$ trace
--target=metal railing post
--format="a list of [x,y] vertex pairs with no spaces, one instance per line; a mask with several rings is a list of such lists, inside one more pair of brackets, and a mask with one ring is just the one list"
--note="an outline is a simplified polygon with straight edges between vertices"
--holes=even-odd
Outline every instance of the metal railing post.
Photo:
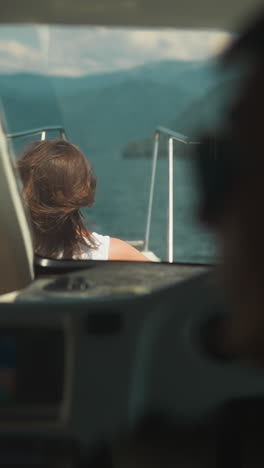
[[63,140],[67,140],[67,139],[64,129],[60,131],[60,138]]
[[146,228],[145,235],[144,250],[148,251],[149,249],[150,232],[152,213],[153,204],[154,192],[156,175],[157,163],[159,145],[159,141],[160,135],[159,131],[155,131],[154,142],[153,155],[152,164],[152,168],[151,179],[150,188],[149,199],[147,217]]
[[147,217],[144,247],[145,250],[149,250],[150,231],[151,225],[154,192],[155,186],[157,161],[159,146],[159,139],[161,134],[166,136],[168,139],[168,212],[167,235],[167,260],[171,263],[173,262],[174,240],[174,221],[173,216],[174,192],[174,188],[173,184],[174,180],[174,171],[173,167],[174,161],[174,140],[185,145],[190,145],[199,144],[199,141],[196,141],[182,134],[166,128],[158,126],[155,132],[153,154],[152,172]]
[[173,221],[173,206],[174,200],[173,179],[174,181],[173,172],[173,139],[172,137],[168,139],[168,215],[167,238],[167,258],[168,262],[173,263],[173,247],[174,235],[173,230],[174,226]]

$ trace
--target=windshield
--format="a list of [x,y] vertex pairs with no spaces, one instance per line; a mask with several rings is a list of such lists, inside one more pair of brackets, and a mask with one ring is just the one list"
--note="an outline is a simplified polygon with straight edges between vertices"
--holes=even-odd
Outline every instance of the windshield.
[[[6,130],[9,135],[10,147],[18,160],[21,156],[21,150],[28,140],[59,137],[60,131],[47,128],[54,126],[61,127],[69,141],[79,146],[91,164],[97,179],[97,188],[94,206],[83,209],[90,231],[125,240],[141,250],[146,246],[146,232],[150,194],[154,134],[157,127],[161,126],[191,137],[197,117],[197,102],[204,101],[219,83],[219,79],[214,72],[214,59],[231,37],[224,31],[173,30],[93,27],[0,26],[0,45],[2,116]],[[174,150],[173,189],[173,260],[182,262],[209,263],[215,260],[214,242],[196,220],[197,193],[190,160],[186,157],[184,145],[176,144]],[[159,260],[168,260],[168,162],[167,139],[161,135],[153,197],[148,250],[152,251]],[[37,128],[43,130],[36,135],[16,135]]]

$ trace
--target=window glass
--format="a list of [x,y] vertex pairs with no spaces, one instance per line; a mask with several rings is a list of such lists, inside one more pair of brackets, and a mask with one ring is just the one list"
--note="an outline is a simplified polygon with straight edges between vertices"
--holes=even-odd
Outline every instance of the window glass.
[[[221,81],[214,71],[215,58],[230,38],[229,34],[220,31],[150,30],[127,28],[26,26],[0,26],[0,49],[2,117],[7,133],[12,134],[40,127],[63,126],[70,141],[80,146],[92,164],[97,177],[98,188],[95,205],[92,209],[84,210],[93,231],[130,241],[145,240],[145,234],[150,186],[154,131],[159,125],[190,136],[198,117],[199,102],[206,102],[206,98]],[[183,145],[178,144],[175,149],[174,168],[174,260],[188,262],[211,262],[214,258],[214,243],[198,224],[195,218],[197,195],[193,173]],[[149,248],[163,260],[167,260],[168,188],[168,170],[167,143],[161,139],[154,196]],[[14,154],[18,157],[25,142],[41,135],[8,139]],[[50,138],[58,135],[56,130],[41,136]]]

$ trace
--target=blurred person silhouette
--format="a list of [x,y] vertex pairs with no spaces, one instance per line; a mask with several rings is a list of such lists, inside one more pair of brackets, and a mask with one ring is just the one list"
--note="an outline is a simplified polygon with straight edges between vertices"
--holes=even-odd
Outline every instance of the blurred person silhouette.
[[[239,38],[225,51],[220,59],[220,66],[224,71],[236,67],[244,70],[237,93],[224,120],[222,133],[205,137],[201,146],[198,150],[197,164],[202,196],[201,205],[201,217],[206,226],[216,234],[221,261],[218,269],[230,306],[230,311],[227,326],[222,329],[221,339],[224,353],[231,355],[264,361],[264,219],[263,215],[264,195],[264,148],[263,144],[264,74],[264,10],[255,22],[251,24]],[[218,153],[217,161],[209,161],[210,146],[215,142]]]

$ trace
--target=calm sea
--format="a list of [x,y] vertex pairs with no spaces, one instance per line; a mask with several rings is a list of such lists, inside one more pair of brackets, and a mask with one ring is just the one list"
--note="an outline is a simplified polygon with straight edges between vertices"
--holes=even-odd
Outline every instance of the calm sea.
[[[97,178],[98,188],[96,202],[93,208],[85,212],[93,229],[99,233],[111,235],[126,240],[135,240],[144,239],[146,222],[151,170],[151,160],[134,158],[128,159],[121,158],[119,154],[97,155],[92,162]],[[203,262],[211,262],[215,255],[214,242],[206,232],[199,225],[196,219],[196,210],[198,197],[191,164],[186,158],[174,159],[174,261]],[[167,160],[161,158],[158,162],[150,240],[150,247],[161,259],[166,260],[167,248],[167,217],[168,195],[168,165]]]

